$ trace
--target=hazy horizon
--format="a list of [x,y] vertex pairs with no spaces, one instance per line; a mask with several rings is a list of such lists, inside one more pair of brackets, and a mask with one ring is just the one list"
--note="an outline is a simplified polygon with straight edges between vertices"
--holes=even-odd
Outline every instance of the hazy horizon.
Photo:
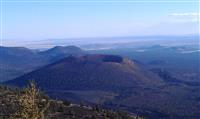
[[2,46],[7,47],[24,47],[34,49],[44,49],[51,48],[57,46],[68,46],[72,45],[80,47],[86,49],[93,47],[92,49],[96,47],[96,45],[97,45],[102,48],[108,48],[115,47],[115,45],[127,46],[128,45],[132,47],[158,45],[169,46],[190,45],[199,46],[199,36],[198,34],[196,35],[192,35],[172,36],[129,36],[109,37],[98,37],[78,38],[71,38],[55,39],[57,38],[38,40],[19,40],[21,41],[15,40],[8,40],[4,41]]

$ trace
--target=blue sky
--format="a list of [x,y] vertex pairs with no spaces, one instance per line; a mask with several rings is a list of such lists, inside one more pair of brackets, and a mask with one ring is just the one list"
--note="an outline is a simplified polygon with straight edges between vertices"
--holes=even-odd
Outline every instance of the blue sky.
[[56,2],[52,0],[47,0],[51,2],[21,2],[14,1],[10,2],[6,2],[4,1],[2,5],[2,22],[3,24],[2,29],[3,39],[6,40],[37,40],[59,38],[70,38],[93,37],[100,37],[133,36],[156,35],[179,35],[198,34],[199,20],[198,6],[198,2],[163,2],[147,2],[113,2],[103,2],[99,1],[93,2]]

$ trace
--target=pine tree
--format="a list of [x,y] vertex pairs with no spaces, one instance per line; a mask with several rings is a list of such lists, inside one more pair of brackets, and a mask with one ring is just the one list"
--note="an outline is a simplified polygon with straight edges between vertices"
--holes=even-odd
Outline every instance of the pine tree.
[[40,109],[39,106],[39,91],[36,87],[35,83],[34,82],[30,82],[30,86],[24,89],[24,91],[19,93],[16,97],[16,101],[18,102],[18,108],[17,112],[16,112],[9,118],[12,119],[40,119],[44,118],[44,113],[43,115],[44,110]]

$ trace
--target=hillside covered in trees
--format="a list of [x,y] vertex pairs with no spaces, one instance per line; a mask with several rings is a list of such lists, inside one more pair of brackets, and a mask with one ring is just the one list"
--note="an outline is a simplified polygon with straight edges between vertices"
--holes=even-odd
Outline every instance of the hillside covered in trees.
[[68,101],[63,101],[53,100],[51,99],[46,95],[39,91],[36,87],[34,83],[30,83],[30,85],[23,89],[14,88],[16,89],[5,87],[7,86],[0,86],[0,119],[145,119],[134,115],[129,115],[128,113],[120,111],[115,111],[107,109],[104,109],[99,106],[87,106],[80,104],[75,104],[71,103]]

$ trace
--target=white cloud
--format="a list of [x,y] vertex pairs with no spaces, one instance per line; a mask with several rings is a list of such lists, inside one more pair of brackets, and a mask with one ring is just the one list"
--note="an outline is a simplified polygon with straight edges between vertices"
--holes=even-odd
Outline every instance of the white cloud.
[[200,13],[196,12],[187,12],[183,13],[171,13],[169,16],[169,21],[174,22],[199,22]]
[[170,16],[179,17],[196,17],[200,16],[200,13],[194,12],[188,12],[184,13],[171,13]]
[[161,23],[151,27],[144,30],[143,33],[147,34],[162,35],[182,35],[195,34],[199,34],[198,22],[163,22]]

